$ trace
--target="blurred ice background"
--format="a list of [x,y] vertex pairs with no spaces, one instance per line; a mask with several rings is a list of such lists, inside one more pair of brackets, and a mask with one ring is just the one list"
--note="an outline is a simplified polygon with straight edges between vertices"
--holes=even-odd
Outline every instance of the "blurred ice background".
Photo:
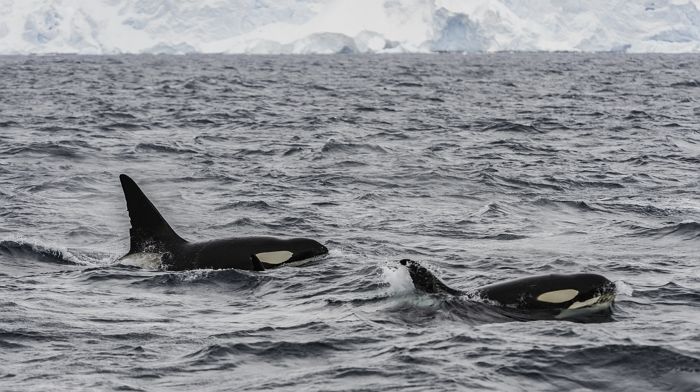
[[279,53],[318,54],[345,53],[545,51],[699,52],[700,48],[700,0],[619,1],[601,0],[581,1],[577,0],[319,0],[0,0],[0,54],[53,53],[106,54],[133,53]]

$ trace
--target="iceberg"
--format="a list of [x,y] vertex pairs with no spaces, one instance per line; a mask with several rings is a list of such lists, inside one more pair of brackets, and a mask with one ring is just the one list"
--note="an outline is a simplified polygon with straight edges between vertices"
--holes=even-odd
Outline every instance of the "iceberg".
[[321,54],[348,53],[542,51],[700,52],[700,0],[633,0],[622,2],[602,0],[417,0],[0,0],[0,54],[76,53],[81,54],[160,53],[182,54],[191,53]]

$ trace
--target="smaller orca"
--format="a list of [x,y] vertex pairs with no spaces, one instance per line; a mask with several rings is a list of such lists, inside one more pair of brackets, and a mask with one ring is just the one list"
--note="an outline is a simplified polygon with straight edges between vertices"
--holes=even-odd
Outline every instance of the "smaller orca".
[[152,253],[159,254],[163,267],[170,270],[213,269],[226,269],[230,268],[258,271],[304,260],[329,253],[328,249],[315,240],[304,238],[283,239],[268,237],[248,237],[220,239],[202,242],[189,242],[177,235],[151,202],[131,178],[123,174],[119,176],[125,197],[131,224],[130,235],[130,250],[124,257],[141,253]]
[[414,260],[402,259],[399,264],[406,266],[416,289],[429,293],[444,293],[458,296],[465,295],[496,303],[502,307],[507,309],[530,313],[536,316],[560,318],[573,318],[586,313],[609,312],[615,296],[615,284],[601,275],[584,273],[565,275],[555,274],[527,277],[483,286],[471,291],[462,291],[449,287],[427,269]]

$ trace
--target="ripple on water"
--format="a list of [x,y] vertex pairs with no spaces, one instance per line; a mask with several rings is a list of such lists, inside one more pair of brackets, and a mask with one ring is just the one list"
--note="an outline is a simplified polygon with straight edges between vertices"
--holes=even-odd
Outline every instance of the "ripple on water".
[[[697,91],[698,55],[543,53],[494,53],[486,54],[307,56],[0,56],[0,84],[12,94],[0,94],[0,387],[10,390],[227,390],[674,390],[699,391],[697,244],[700,218],[698,176]],[[316,237],[331,249],[330,255],[303,266],[265,271],[163,271],[158,254],[118,260],[128,246],[129,219],[117,177],[120,173],[132,174],[152,184],[149,194],[175,230],[204,239],[263,235]],[[462,287],[547,272],[598,272],[617,282],[618,299],[611,318],[587,324],[543,320],[521,324],[528,317],[472,298],[417,293],[406,270],[394,265],[402,257],[416,257],[440,268],[440,275]]]

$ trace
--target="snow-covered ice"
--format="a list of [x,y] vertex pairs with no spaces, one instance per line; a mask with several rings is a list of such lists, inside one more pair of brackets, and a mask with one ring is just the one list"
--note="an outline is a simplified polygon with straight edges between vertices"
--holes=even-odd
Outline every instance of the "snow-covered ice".
[[700,52],[700,0],[662,0],[654,1],[586,0],[310,0],[0,0],[0,54],[53,53],[108,54],[121,53],[308,53],[423,52],[554,51]]

